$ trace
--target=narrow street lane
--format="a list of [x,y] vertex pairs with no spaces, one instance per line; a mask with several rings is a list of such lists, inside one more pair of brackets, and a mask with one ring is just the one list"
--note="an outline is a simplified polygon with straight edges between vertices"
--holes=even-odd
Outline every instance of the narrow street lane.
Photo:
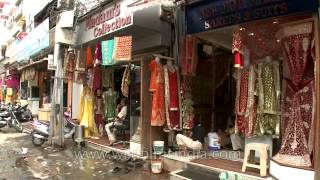
[[[87,179],[85,180],[94,179],[108,179],[117,180],[126,179],[135,180],[146,179],[150,180],[154,179],[161,180],[169,179],[168,175],[164,174],[158,175],[153,175],[142,167],[134,169],[128,168],[128,164],[124,163],[116,162],[109,160],[106,156],[102,156],[100,153],[84,147],[81,151],[70,142],[67,149],[62,151],[53,150],[51,147],[40,147],[38,148],[33,146],[30,135],[23,133],[18,133],[13,129],[4,128],[0,130],[0,179],[12,180],[29,179]],[[115,172],[111,172],[116,167],[121,167]],[[23,152],[23,148],[28,148],[27,153]],[[89,155],[91,151],[92,156]]]

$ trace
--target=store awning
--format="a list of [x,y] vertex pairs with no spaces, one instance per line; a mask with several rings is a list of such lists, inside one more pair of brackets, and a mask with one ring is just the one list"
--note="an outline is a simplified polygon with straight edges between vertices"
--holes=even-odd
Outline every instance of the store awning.
[[93,43],[99,40],[99,41],[109,39],[115,36],[128,35],[133,36],[133,51],[143,49],[147,47],[164,46],[170,46],[170,41],[171,29],[169,23],[165,22],[160,19],[161,11],[161,5],[157,4],[141,9],[133,11],[130,11],[130,7],[126,7],[129,5],[129,1],[123,0],[117,2],[110,5],[98,12],[83,20],[77,27],[77,45],[80,45],[88,43]]

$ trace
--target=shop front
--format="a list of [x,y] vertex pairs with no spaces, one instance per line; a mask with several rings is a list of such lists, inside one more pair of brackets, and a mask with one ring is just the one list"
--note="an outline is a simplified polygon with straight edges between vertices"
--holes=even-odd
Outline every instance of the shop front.
[[[139,156],[143,156],[143,149],[149,149],[150,139],[150,101],[149,83],[150,75],[149,64],[154,57],[160,54],[166,56],[170,53],[171,37],[171,28],[169,23],[160,20],[161,10],[161,3],[150,4],[143,4],[135,6],[128,0],[123,0],[108,4],[104,7],[93,11],[81,19],[77,27],[77,45],[75,48],[75,62],[72,68],[65,67],[65,71],[72,83],[71,94],[72,118],[79,120],[80,124],[85,126],[85,135],[87,144],[126,153],[135,154]],[[117,134],[113,133],[114,128],[117,129]]]
[[[317,179],[317,174],[319,163],[318,137],[319,117],[319,50],[318,28],[319,24],[317,12],[318,1],[311,1],[307,3],[295,0],[289,1],[281,0],[279,1],[202,1],[186,5],[186,36],[180,48],[186,52],[187,56],[180,52],[181,82],[182,92],[187,92],[187,97],[192,99],[193,103],[182,98],[182,106],[192,104],[192,114],[193,124],[200,125],[209,136],[203,140],[203,152],[189,156],[187,160],[181,160],[181,156],[169,154],[164,157],[186,162],[191,165],[203,167],[219,172],[228,172],[219,178],[229,179],[237,174],[250,179],[272,177],[279,179],[291,179]],[[270,164],[267,175],[262,175],[257,171],[251,170],[241,171],[246,149],[251,142],[267,145],[269,149]],[[182,116],[183,125],[191,116]],[[219,144],[215,139],[214,134],[219,137]]]

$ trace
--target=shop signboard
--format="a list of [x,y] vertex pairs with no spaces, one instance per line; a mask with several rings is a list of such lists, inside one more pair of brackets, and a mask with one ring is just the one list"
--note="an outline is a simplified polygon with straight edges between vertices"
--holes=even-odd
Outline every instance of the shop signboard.
[[295,13],[310,12],[316,12],[318,8],[318,1],[316,0],[300,1],[302,0],[205,0],[189,5],[186,9],[187,33],[190,34],[196,33],[227,26],[234,25],[246,22],[262,19],[286,15]]
[[125,0],[121,0],[114,3],[113,3],[102,10],[86,19],[78,26],[78,30],[77,31],[79,32],[78,37],[79,39],[76,41],[80,44],[85,43],[87,42],[108,34],[112,33],[132,25],[133,23],[133,13],[129,11],[127,11],[127,5],[129,2]]

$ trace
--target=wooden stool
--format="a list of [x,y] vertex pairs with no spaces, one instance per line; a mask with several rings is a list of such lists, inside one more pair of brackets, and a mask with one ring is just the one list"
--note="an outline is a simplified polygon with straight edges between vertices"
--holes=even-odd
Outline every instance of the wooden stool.
[[[266,176],[267,174],[267,170],[268,166],[267,162],[268,158],[268,150],[270,150],[270,146],[268,144],[256,143],[247,143],[245,147],[245,151],[242,169],[242,172],[245,172],[246,168],[246,167],[250,167],[260,169],[260,176]],[[255,151],[259,151],[260,153],[260,165],[255,165],[254,163],[256,162],[254,161],[255,155]],[[248,161],[249,155],[250,157],[249,162]],[[253,151],[253,153],[250,152]]]

